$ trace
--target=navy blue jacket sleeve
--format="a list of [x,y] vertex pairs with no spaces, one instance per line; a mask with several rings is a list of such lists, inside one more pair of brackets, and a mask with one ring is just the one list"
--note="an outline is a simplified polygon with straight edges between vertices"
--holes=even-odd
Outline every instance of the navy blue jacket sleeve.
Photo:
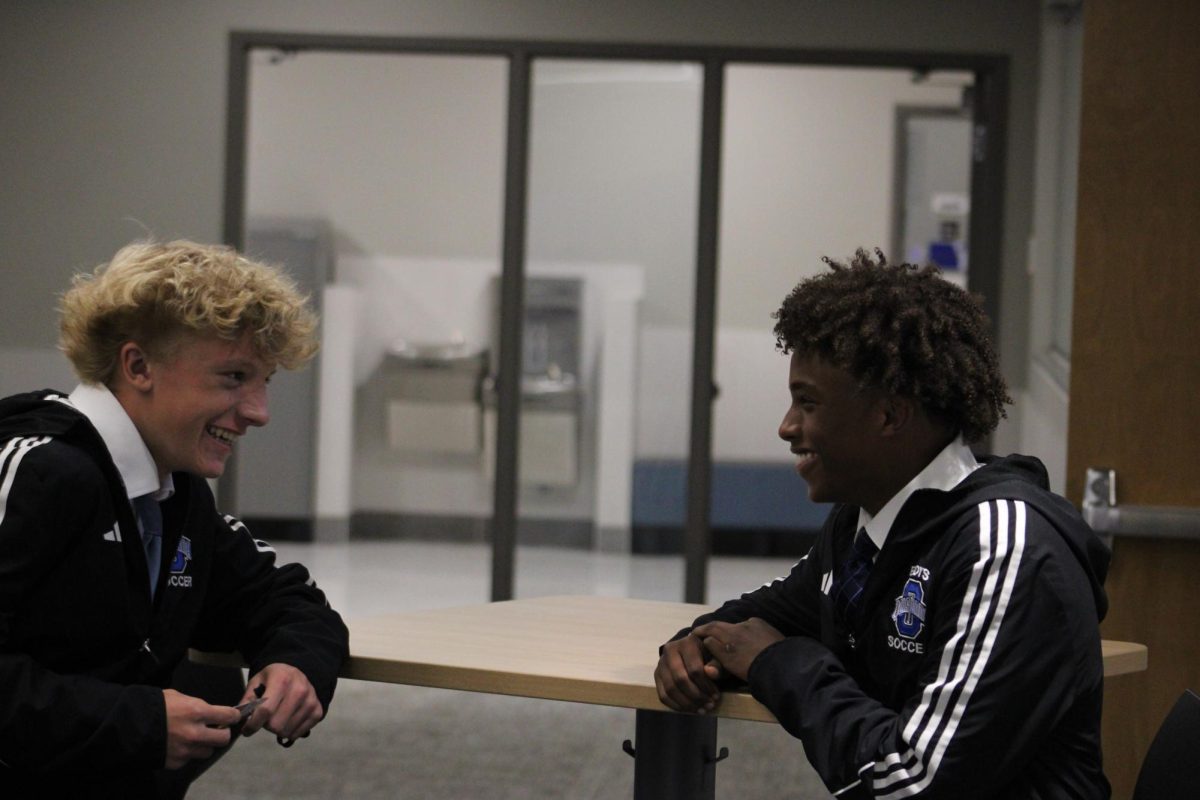
[[337,674],[348,653],[348,631],[338,613],[331,609],[323,592],[316,585],[306,568],[299,564],[278,565],[274,547],[253,537],[243,522],[231,516],[219,516],[213,521],[217,529],[213,570],[202,619],[193,640],[196,647],[215,651],[238,650],[247,659],[252,673],[272,663],[285,663],[300,669],[311,682],[326,712],[334,692]]
[[62,468],[60,460],[46,457],[55,446],[49,441],[16,438],[0,446],[0,582],[0,761],[10,767],[40,773],[82,771],[97,773],[120,768],[161,766],[165,757],[165,707],[161,689],[150,686],[127,686],[84,675],[60,674],[35,660],[12,640],[15,615],[29,610],[24,607],[31,590],[53,570],[74,537],[88,530],[95,513],[78,491],[84,476]]
[[[821,619],[821,587],[825,577],[822,565],[827,562],[826,552],[836,513],[831,515],[810,551],[792,567],[788,575],[772,581],[757,589],[725,603],[717,609],[696,619],[693,623],[693,627],[712,621],[741,622],[754,617],[762,618],[786,636],[819,636]],[[689,632],[690,628],[680,631],[675,638],[685,635]]]
[[[898,708],[889,707],[868,694],[827,646],[808,636],[790,637],[765,649],[750,667],[750,690],[804,746],[806,755],[830,789],[842,798],[988,798],[1013,787],[1062,718],[1099,706],[1093,700],[1103,681],[1097,617],[1088,583],[1048,522],[1023,502],[1001,500],[979,504],[978,516],[948,534],[953,542],[942,565],[937,607],[930,607],[931,638],[916,687]],[[1057,778],[1043,775],[1041,785]]]

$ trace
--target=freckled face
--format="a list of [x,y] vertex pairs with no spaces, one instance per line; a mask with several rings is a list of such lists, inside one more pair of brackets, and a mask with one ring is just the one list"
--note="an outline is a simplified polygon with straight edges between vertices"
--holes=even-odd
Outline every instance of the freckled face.
[[849,373],[818,358],[793,352],[789,372],[790,405],[779,429],[779,436],[789,443],[791,452],[796,455],[796,470],[807,483],[809,496],[814,502],[839,502],[869,508],[878,492],[873,476],[877,471],[877,460],[872,433],[877,426],[879,407],[874,394],[860,389]]
[[160,474],[181,471],[208,478],[216,478],[222,474],[235,442],[252,426],[262,426],[268,423],[267,385],[275,366],[263,360],[255,351],[248,336],[232,341],[210,336],[186,336],[167,360],[149,360],[148,371],[152,383],[148,402],[135,422],[158,467]]

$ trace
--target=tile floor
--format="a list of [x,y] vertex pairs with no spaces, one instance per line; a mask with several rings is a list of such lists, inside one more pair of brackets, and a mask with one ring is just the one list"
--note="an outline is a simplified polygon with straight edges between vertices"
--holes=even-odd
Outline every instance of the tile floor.
[[[334,606],[346,617],[487,602],[490,598],[490,546],[484,544],[370,540],[339,544],[275,543],[281,563],[297,561],[307,566]],[[517,598],[563,594],[590,594],[676,601],[683,600],[684,565],[683,556],[625,555],[577,549],[538,546],[518,548],[515,559],[515,594]],[[708,603],[716,605],[788,572],[793,560],[719,556],[711,559],[708,574]]]

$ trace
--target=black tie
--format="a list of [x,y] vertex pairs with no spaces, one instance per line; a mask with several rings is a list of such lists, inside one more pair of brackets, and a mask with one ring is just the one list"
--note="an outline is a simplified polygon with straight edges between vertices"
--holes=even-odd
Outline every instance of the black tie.
[[858,602],[866,583],[877,549],[864,528],[860,528],[855,537],[850,555],[836,572],[833,588],[833,597],[836,616],[844,628],[853,628],[857,620]]

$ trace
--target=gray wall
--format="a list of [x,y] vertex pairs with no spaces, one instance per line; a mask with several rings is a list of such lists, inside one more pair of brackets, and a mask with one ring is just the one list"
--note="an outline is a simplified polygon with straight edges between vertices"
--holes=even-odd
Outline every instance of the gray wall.
[[1040,12],[1036,0],[1003,3],[869,0],[793,0],[701,3],[682,0],[633,0],[619,4],[565,0],[344,0],[337,3],[229,0],[184,4],[146,0],[57,2],[9,1],[0,6],[0,273],[0,348],[52,348],[56,326],[49,310],[73,271],[104,261],[121,244],[148,231],[157,236],[217,240],[221,233],[226,73],[229,31],[249,29],[382,35],[560,39],[821,48],[1007,53],[1012,61],[1000,346],[1007,375],[1018,386],[1023,383],[1027,357],[1028,285],[1024,264],[1030,217]]

